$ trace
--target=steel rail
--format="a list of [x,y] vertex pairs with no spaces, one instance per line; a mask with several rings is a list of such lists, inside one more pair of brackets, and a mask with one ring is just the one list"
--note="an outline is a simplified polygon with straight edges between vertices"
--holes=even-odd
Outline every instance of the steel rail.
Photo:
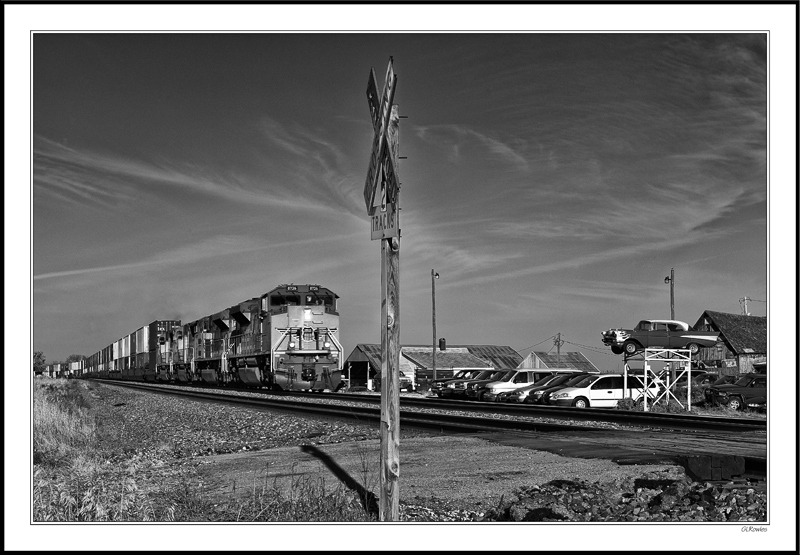
[[[671,428],[685,430],[707,430],[737,432],[748,431],[767,431],[767,420],[730,417],[719,417],[671,413],[659,413],[599,408],[581,408],[542,405],[481,402],[455,399],[439,399],[406,397],[400,396],[400,405],[425,407],[446,410],[461,410],[487,412],[528,417],[542,417],[571,420],[591,420],[663,428]],[[295,395],[364,401],[370,403],[380,403],[379,395],[324,394],[291,392]]]
[[[284,410],[319,415],[361,419],[380,422],[380,407],[336,404],[322,404],[290,399],[286,396],[256,397],[235,395],[224,393],[148,386],[140,383],[110,381],[110,384],[128,388],[189,398],[197,400],[229,403],[256,409],[275,410]],[[400,410],[400,423],[411,427],[434,428],[443,430],[480,431],[514,430],[531,431],[597,431],[597,427],[559,424],[519,420],[474,416],[421,412],[412,410]]]
[[[401,415],[406,414],[406,422],[419,418],[412,415],[414,411],[402,411],[402,406],[481,414],[490,413],[527,418],[546,418],[571,421],[598,421],[653,428],[739,433],[744,432],[766,432],[767,426],[766,420],[714,417],[668,413],[655,413],[635,411],[624,411],[616,409],[559,407],[522,404],[494,403],[445,399],[416,398],[401,396]],[[227,401],[254,406],[259,403],[249,403],[247,399],[257,399],[266,407],[273,400],[278,400],[270,408],[290,407],[312,413],[314,408],[305,408],[311,403],[300,401],[292,401],[291,398],[324,399],[380,405],[380,395],[366,395],[295,392],[263,392],[264,396],[246,397],[229,394],[203,392],[204,386],[195,388],[178,390],[187,392],[187,396],[194,391],[198,392],[195,397]],[[110,380],[106,382],[157,391],[169,391],[172,384],[150,384],[135,382]],[[347,407],[341,411],[335,408],[323,409],[330,414],[340,413],[360,413],[356,407]],[[569,429],[574,430],[580,428],[574,424],[562,427],[551,423],[551,430]],[[360,414],[366,418],[370,411],[363,410]],[[326,404],[311,404],[320,407],[334,407]],[[474,421],[481,416],[466,416]],[[496,418],[484,418],[488,421],[501,421]],[[539,431],[543,430],[544,423],[539,422]],[[247,393],[259,393],[259,391],[248,389]],[[434,417],[427,420],[443,421]]]

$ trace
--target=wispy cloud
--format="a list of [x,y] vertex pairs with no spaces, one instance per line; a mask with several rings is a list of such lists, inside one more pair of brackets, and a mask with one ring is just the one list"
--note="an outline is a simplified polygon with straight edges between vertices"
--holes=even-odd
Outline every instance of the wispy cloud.
[[[210,196],[238,205],[242,204],[301,211],[316,211],[332,213],[343,205],[350,204],[349,200],[335,203],[315,193],[307,182],[299,185],[274,178],[266,184],[251,176],[235,172],[227,172],[191,161],[158,159],[148,160],[127,157],[119,154],[71,148],[43,137],[36,137],[34,149],[34,192],[55,193],[64,199],[80,205],[95,204],[103,208],[121,205],[152,190],[152,184],[171,187],[189,194]],[[309,152],[299,150],[283,139],[278,139],[281,144],[305,157]],[[163,190],[159,189],[159,197],[163,203]]]
[[477,156],[508,165],[516,171],[523,173],[529,171],[529,160],[520,152],[526,150],[523,141],[516,139],[513,145],[510,140],[505,142],[497,138],[460,125],[434,125],[430,126],[415,126],[414,131],[418,138],[429,144],[449,150],[451,161],[458,163],[466,151],[470,153],[474,150],[478,150]]
[[157,253],[145,259],[129,263],[40,274],[33,276],[34,281],[112,271],[126,270],[149,267],[176,267],[205,260],[214,259],[250,252],[278,249],[288,247],[351,240],[364,235],[360,233],[334,236],[326,236],[288,241],[266,243],[251,237],[227,235],[220,235]]
[[539,263],[520,268],[519,267],[511,269],[507,266],[497,266],[493,272],[485,272],[481,275],[468,277],[456,278],[449,281],[448,286],[459,286],[476,285],[556,272],[564,270],[573,270],[599,263],[606,263],[625,258],[659,253],[665,250],[677,248],[693,241],[691,237],[672,237],[668,239],[655,242],[643,242],[620,247],[589,251],[567,258],[547,263]]

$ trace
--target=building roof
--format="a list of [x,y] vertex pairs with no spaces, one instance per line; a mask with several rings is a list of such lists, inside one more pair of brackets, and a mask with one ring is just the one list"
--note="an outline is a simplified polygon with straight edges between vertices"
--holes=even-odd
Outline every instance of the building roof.
[[[443,354],[452,349],[466,349],[468,353],[482,360],[487,361],[493,368],[516,368],[524,358],[519,353],[509,346],[495,345],[447,345],[445,352],[437,349],[437,368],[439,365],[439,357]],[[431,345],[404,345],[402,348],[427,350],[430,354]]]
[[564,368],[567,369],[575,369],[590,372],[598,372],[597,367],[580,352],[564,352],[560,353],[560,362],[558,353],[549,353],[541,351],[533,351],[530,353],[538,358],[542,367],[550,369]]
[[[436,368],[485,368],[490,366],[494,368],[515,368],[522,362],[523,357],[510,347],[493,345],[449,345],[444,351],[436,349]],[[402,345],[401,350],[402,355],[423,368],[432,368],[431,345]],[[357,351],[361,353],[375,370],[379,372],[381,365],[381,346],[377,344],[358,344],[348,360],[358,359]]]
[[714,330],[720,332],[722,339],[736,355],[749,354],[767,354],[767,317],[762,317],[718,312],[706,310],[696,323],[695,328],[701,327],[706,319]]
[[[436,355],[436,367],[439,369],[445,368],[460,369],[472,369],[493,367],[492,363],[488,360],[482,359],[472,354],[466,349],[459,349],[449,348],[443,351],[437,350]],[[428,369],[433,369],[433,360],[432,351],[429,347],[428,350],[413,348],[402,348],[402,355],[421,368]]]

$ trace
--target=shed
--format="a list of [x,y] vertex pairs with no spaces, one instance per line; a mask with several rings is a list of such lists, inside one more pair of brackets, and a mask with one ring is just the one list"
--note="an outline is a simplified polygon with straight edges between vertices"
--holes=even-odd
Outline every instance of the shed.
[[586,357],[580,352],[566,352],[558,354],[552,354],[541,351],[532,351],[522,362],[518,368],[533,369],[574,369],[587,372],[597,373],[600,370]]
[[717,331],[720,335],[718,342],[714,347],[701,349],[699,358],[707,368],[718,368],[722,375],[745,373],[761,370],[762,366],[766,370],[767,348],[767,318],[763,317],[726,313],[706,310],[694,325],[694,329],[708,331]]
[[[449,377],[461,369],[516,368],[522,360],[522,356],[509,346],[483,345],[453,345],[436,351],[436,364],[437,378]],[[349,377],[351,385],[364,385],[380,373],[381,359],[381,348],[379,344],[358,344],[344,362],[344,375]],[[401,349],[399,365],[402,372],[417,383],[422,379],[433,379],[432,346],[418,345],[403,345]]]

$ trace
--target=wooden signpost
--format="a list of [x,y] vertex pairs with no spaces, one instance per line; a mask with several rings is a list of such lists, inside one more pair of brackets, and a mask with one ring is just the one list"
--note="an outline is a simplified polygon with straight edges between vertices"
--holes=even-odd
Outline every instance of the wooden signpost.
[[397,107],[392,104],[397,82],[390,58],[382,95],[378,97],[374,68],[371,71],[367,88],[367,96],[375,134],[364,193],[367,212],[371,217],[371,240],[381,240],[381,409],[380,432],[381,437],[379,515],[380,521],[397,521],[399,516],[399,314],[399,183],[396,170],[398,161],[399,117]]

